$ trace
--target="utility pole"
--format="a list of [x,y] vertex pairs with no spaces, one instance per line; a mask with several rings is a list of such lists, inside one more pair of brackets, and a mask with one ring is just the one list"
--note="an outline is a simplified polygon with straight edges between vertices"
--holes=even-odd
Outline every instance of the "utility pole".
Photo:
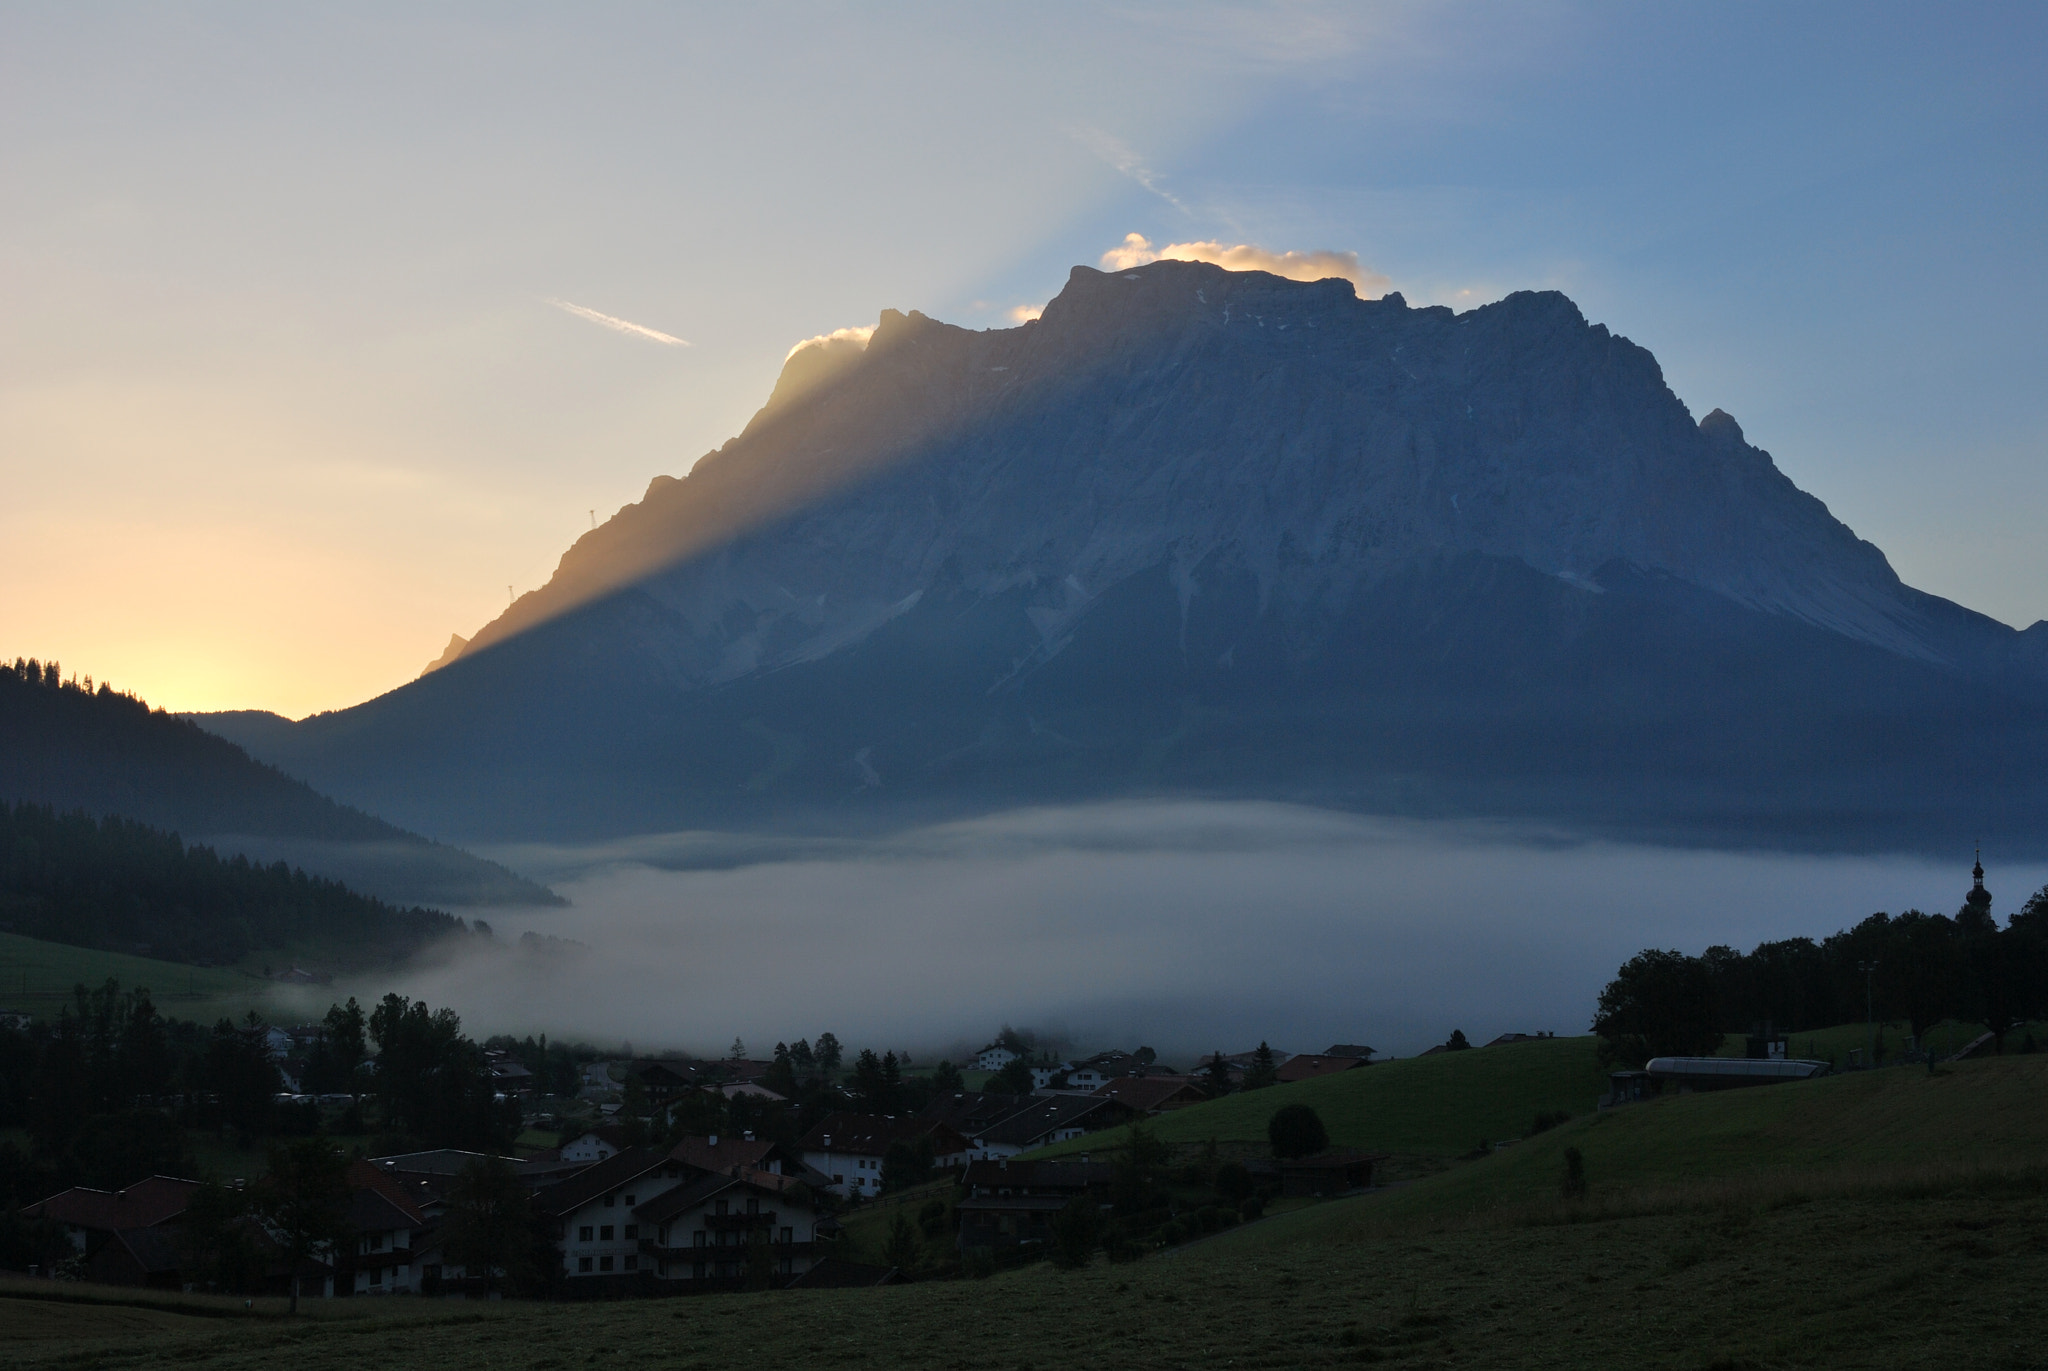
[[591,527],[594,531],[595,523],[594,508],[589,511],[591,523]]
[[1871,1031],[1868,1065],[1874,1067],[1876,1063],[1876,1029],[1874,1017],[1873,975],[1879,964],[1875,959],[1858,962],[1858,968],[1866,974],[1866,1006],[1867,1022]]

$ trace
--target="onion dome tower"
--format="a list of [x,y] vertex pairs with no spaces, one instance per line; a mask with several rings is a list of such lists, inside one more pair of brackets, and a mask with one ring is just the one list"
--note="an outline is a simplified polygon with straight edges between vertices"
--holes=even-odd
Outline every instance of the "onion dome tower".
[[1996,927],[1991,913],[1992,895],[1985,887],[1980,845],[1977,850],[1976,859],[1973,869],[1973,886],[1966,896],[1958,921],[1981,928]]

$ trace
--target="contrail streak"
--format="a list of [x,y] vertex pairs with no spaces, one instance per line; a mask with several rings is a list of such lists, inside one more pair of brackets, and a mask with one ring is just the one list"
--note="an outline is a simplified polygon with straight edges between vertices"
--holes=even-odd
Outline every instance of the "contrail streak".
[[641,337],[669,346],[692,347],[688,341],[660,331],[560,299],[548,299],[548,303],[572,315],[625,334]]

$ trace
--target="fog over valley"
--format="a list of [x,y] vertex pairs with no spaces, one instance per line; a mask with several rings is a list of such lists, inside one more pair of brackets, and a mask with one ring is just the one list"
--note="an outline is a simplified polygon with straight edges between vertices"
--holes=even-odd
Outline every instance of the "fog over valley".
[[[496,946],[332,993],[398,991],[457,1008],[470,1032],[532,1033],[720,1055],[737,1034],[753,1052],[829,1030],[851,1044],[906,1050],[920,1061],[978,1046],[1004,1021],[1063,1036],[1078,1046],[1150,1044],[1171,1058],[1256,1044],[1310,1052],[1341,1040],[1409,1056],[1461,1029],[1476,1042],[1506,1031],[1585,1033],[1596,995],[1620,963],[1645,946],[1701,948],[1838,931],[1876,910],[1953,912],[1968,884],[1967,851],[1946,865],[1915,858],[1685,850],[1569,839],[1523,827],[1379,820],[1273,803],[1157,802],[1032,809],[916,830],[888,840],[764,845],[703,834],[662,835],[594,849],[523,847],[489,854],[547,881],[571,906],[490,914]],[[1990,878],[2001,917],[2048,880],[2048,865],[1994,865]],[[518,945],[525,931],[582,942],[588,951],[540,955]]]

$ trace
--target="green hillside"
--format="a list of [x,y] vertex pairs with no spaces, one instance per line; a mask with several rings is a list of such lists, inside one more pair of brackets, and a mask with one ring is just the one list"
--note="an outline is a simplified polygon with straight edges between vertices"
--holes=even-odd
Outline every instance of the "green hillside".
[[[1283,1105],[1303,1102],[1316,1110],[1335,1145],[1430,1157],[1449,1157],[1472,1151],[1479,1144],[1524,1136],[1538,1112],[1590,1113],[1607,1086],[1605,1069],[1599,1064],[1597,1038],[1549,1039],[1397,1060],[1307,1081],[1233,1095],[1163,1115],[1152,1126],[1169,1143],[1266,1144],[1266,1121]],[[1121,1129],[1092,1134],[1044,1150],[1040,1155],[1055,1156],[1102,1149],[1122,1141]]]
[[273,986],[254,975],[230,968],[206,968],[0,933],[0,1008],[25,1010],[40,1017],[54,1015],[60,1006],[70,1002],[75,985],[99,986],[111,977],[127,988],[148,987],[153,1003],[164,1016],[210,1023],[222,1016],[239,1017],[251,1008],[263,1009]]
[[1668,1097],[1583,1118],[1393,1192],[1362,1196],[1290,1214],[1232,1236],[1229,1241],[1337,1240],[1367,1230],[1452,1218],[1468,1221],[1495,1214],[1542,1217],[1565,1208],[1558,1197],[1566,1147],[1580,1149],[1589,1185],[1588,1206],[1620,1210],[1740,1202],[1745,1196],[1767,1203],[1828,1190],[1931,1182],[1974,1172],[2048,1168],[2048,1053],[1953,1063],[1932,1074],[1913,1066],[1853,1072],[1785,1085]]

